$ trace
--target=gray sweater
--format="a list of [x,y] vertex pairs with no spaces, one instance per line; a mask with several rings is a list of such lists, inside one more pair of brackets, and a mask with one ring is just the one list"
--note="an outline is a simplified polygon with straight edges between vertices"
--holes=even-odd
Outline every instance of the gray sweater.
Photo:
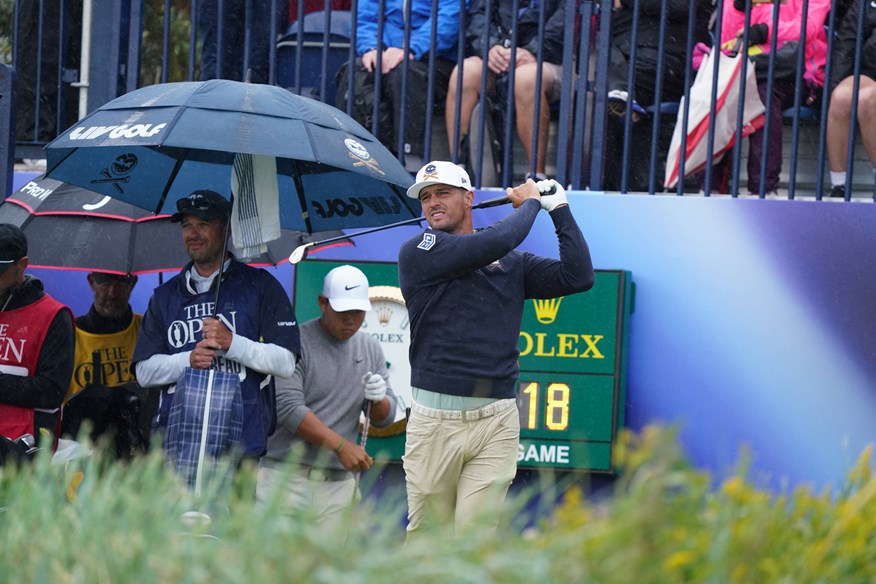
[[363,375],[369,371],[379,374],[387,381],[387,395],[392,402],[391,411],[382,424],[374,423],[375,426],[385,426],[394,422],[397,399],[389,384],[389,376],[383,351],[377,340],[360,331],[346,341],[338,341],[324,332],[316,318],[300,326],[302,355],[291,378],[276,378],[278,427],[269,439],[266,453],[261,462],[272,467],[282,465],[290,451],[295,451],[303,464],[327,468],[344,469],[337,457],[330,451],[308,443],[295,434],[307,411],[313,412],[321,421],[350,442],[357,443],[360,416],[365,407]]

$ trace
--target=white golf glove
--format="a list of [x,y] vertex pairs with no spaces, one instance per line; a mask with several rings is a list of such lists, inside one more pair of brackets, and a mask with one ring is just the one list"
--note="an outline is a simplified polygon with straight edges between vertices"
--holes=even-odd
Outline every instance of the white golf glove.
[[386,396],[387,391],[386,382],[382,377],[369,371],[363,376],[362,380],[364,387],[365,398],[373,402],[381,402]]
[[[552,211],[560,205],[568,203],[564,188],[554,179],[537,181],[536,185],[539,191],[542,195],[540,199],[541,203],[541,208],[549,212]],[[551,191],[551,189],[555,189],[555,193],[548,195],[543,194]]]

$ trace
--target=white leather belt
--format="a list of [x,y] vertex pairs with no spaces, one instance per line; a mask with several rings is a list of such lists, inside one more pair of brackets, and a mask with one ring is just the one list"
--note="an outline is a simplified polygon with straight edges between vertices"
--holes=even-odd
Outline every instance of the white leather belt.
[[411,407],[412,411],[424,416],[437,419],[452,420],[456,420],[470,422],[493,416],[501,412],[516,406],[516,399],[502,399],[478,408],[463,410],[446,410],[426,407],[414,402]]

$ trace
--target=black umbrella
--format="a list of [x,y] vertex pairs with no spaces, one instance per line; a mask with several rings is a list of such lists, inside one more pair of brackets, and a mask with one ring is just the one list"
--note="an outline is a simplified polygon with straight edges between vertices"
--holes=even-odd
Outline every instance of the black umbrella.
[[[155,215],[141,208],[86,189],[47,178],[39,178],[29,182],[0,204],[0,223],[10,223],[22,229],[28,239],[28,254],[31,266],[63,269],[137,274],[178,269],[190,262],[181,240],[179,225],[170,222],[170,215]],[[281,239],[268,243],[268,252],[248,262],[255,264],[274,265],[285,260],[296,247],[330,234],[325,232],[314,235],[283,229]]]

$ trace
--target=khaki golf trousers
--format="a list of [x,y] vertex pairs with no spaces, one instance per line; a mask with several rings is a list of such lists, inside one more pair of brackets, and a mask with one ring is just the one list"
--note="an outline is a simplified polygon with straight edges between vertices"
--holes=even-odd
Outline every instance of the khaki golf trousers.
[[457,533],[477,525],[496,528],[505,496],[515,475],[519,440],[519,415],[515,400],[507,398],[473,410],[437,410],[413,403],[408,424],[403,466],[405,470],[408,502],[408,537],[453,522]]

